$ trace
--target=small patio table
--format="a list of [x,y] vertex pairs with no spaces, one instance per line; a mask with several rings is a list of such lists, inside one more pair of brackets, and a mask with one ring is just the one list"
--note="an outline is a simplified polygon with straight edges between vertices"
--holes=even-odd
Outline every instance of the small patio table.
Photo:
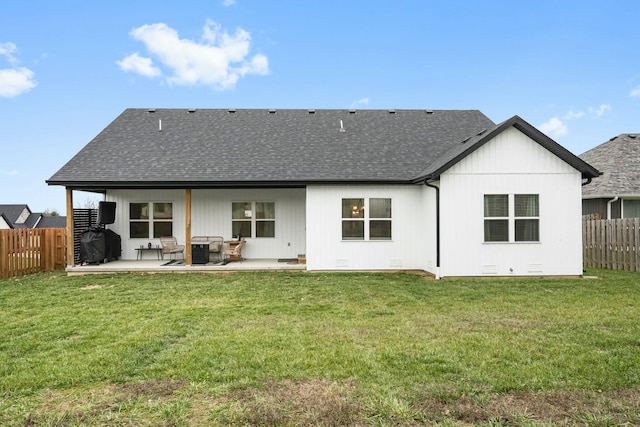
[[137,260],[142,260],[143,258],[143,253],[146,251],[155,251],[157,256],[158,261],[159,260],[164,258],[163,257],[162,248],[158,246],[154,247],[144,247],[134,248],[137,252]]

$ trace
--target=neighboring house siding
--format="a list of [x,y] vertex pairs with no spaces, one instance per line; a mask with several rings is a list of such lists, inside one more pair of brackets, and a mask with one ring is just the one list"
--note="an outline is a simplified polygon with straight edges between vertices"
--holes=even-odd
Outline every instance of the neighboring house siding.
[[[232,239],[231,210],[231,203],[235,201],[274,201],[276,209],[276,236],[272,238],[247,238],[247,243],[243,250],[243,256],[250,258],[296,258],[298,254],[305,253],[305,189],[270,189],[212,190],[192,190],[191,223],[191,236],[204,235],[219,235],[227,239]],[[129,202],[173,202],[173,233],[180,244],[186,242],[185,229],[185,190],[108,190],[107,201],[116,201],[116,222],[108,227],[121,236],[122,242],[122,259],[136,259],[136,248],[150,242],[154,245],[159,244],[159,239],[129,239]]]
[[[621,212],[622,200],[620,199],[613,202],[609,203],[614,198],[601,198],[597,199],[582,199],[582,215],[593,215],[595,214],[600,215],[601,219],[613,219],[621,218]],[[611,217],[608,218],[608,214],[609,204],[611,211]]]
[[[580,275],[582,271],[581,236],[581,174],[563,161],[512,127],[502,133],[443,174],[440,181],[441,195],[441,237],[442,241],[441,276],[525,275]],[[484,243],[484,216],[483,207],[485,194],[539,194],[539,211],[540,241],[536,243]]]
[[[434,272],[436,252],[435,225],[435,191],[422,185],[390,186],[374,185],[364,186],[308,186],[307,191],[307,269],[312,270],[379,270],[416,269]],[[341,205],[343,198],[392,198],[392,239],[388,241],[342,241]]]

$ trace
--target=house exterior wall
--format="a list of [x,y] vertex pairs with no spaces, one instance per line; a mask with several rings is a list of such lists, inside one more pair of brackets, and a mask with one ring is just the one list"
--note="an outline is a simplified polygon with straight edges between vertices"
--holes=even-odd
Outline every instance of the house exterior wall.
[[[275,238],[256,238],[246,237],[247,243],[243,249],[243,256],[247,258],[296,258],[298,254],[305,253],[305,189],[193,189],[191,196],[191,236],[206,235],[218,235],[228,239],[232,239],[231,203],[235,201],[275,201],[276,215]],[[105,200],[116,202],[116,218],[114,224],[107,226],[122,237],[122,259],[136,259],[136,247],[150,243],[155,246],[160,244],[159,239],[130,239],[129,234],[129,202],[173,202],[173,234],[181,245],[186,241],[186,190],[108,190]]]
[[[441,276],[532,275],[582,275],[581,200],[581,174],[556,156],[514,128],[509,128],[443,174],[440,181],[441,195]],[[533,243],[484,243],[484,198],[484,194],[539,194],[539,213],[540,241]]]
[[[389,185],[361,186],[308,186],[306,195],[307,251],[307,270],[409,270],[416,269],[435,272],[435,191],[422,185],[393,186]],[[342,198],[363,198],[367,199],[372,198],[392,198],[392,239],[383,241],[342,240]]]

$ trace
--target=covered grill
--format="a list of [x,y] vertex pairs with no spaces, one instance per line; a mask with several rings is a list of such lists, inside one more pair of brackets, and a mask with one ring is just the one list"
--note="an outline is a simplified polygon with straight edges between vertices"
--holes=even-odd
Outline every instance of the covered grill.
[[105,202],[103,201],[99,203],[98,221],[98,226],[91,227],[83,232],[80,237],[80,263],[97,263],[106,262],[118,259],[121,255],[121,240],[120,236],[111,230],[104,228],[104,224],[112,224],[115,220],[115,210],[116,206],[115,202]]
[[100,227],[92,227],[81,234],[80,241],[80,262],[95,263],[107,262],[118,259],[121,254],[121,240],[120,236],[111,230]]

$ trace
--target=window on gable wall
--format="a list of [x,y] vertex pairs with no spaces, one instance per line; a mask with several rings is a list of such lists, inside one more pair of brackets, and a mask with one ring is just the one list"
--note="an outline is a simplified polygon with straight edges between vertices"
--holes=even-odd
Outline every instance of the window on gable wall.
[[539,195],[535,194],[489,194],[484,196],[484,242],[539,242]]
[[144,202],[142,203],[130,203],[129,208],[129,212],[130,238],[140,238],[147,239],[151,236],[154,238],[173,235],[173,222],[172,203],[168,202],[156,202],[152,203]]
[[258,238],[275,237],[275,202],[232,202],[232,235],[250,238]]
[[[342,240],[391,240],[392,223],[391,206],[391,198],[346,198],[342,200]],[[368,205],[364,204],[368,199]]]

